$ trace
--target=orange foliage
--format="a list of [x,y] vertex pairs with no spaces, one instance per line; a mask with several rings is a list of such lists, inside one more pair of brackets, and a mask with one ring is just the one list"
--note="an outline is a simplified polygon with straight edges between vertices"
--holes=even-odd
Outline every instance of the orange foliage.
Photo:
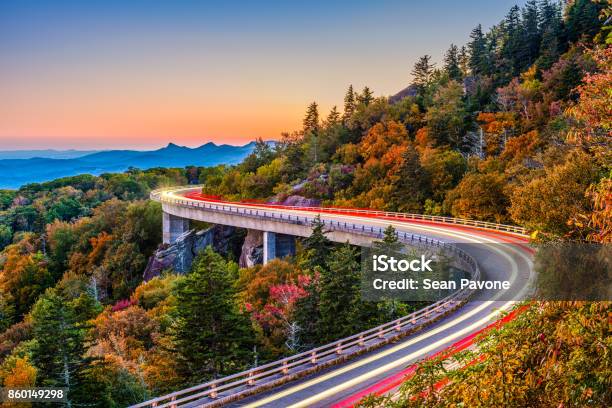
[[585,76],[583,84],[577,88],[580,96],[579,102],[566,112],[578,123],[569,131],[568,140],[582,145],[587,148],[605,165],[609,166],[612,161],[612,91],[612,46],[607,48],[594,51],[590,54],[596,61],[599,71]]
[[4,377],[4,386],[17,388],[22,387],[31,387],[35,385],[37,373],[36,368],[30,364],[27,357],[15,359],[15,364]]
[[488,156],[496,155],[502,150],[504,139],[507,140],[511,134],[511,130],[516,126],[516,121],[513,113],[509,112],[499,112],[495,113],[483,112],[478,115],[477,120],[479,122],[484,133],[485,143],[486,144],[485,151]]
[[532,155],[542,146],[542,142],[536,129],[525,134],[509,139],[501,155],[501,160],[516,161],[521,160]]
[[417,145],[422,148],[424,148],[428,146],[434,146],[435,144],[435,140],[431,137],[430,132],[428,127],[421,127],[416,133],[415,140]]
[[401,145],[394,145],[385,153],[381,159],[382,164],[387,170],[387,175],[389,176],[395,174],[399,169],[403,161],[402,156],[408,147],[405,143]]
[[494,113],[486,112],[482,112],[478,114],[477,120],[483,129],[484,132],[488,133],[499,134],[506,130],[511,128],[516,125],[516,121],[513,113],[509,112],[500,112]]
[[96,317],[93,321],[92,335],[99,340],[111,340],[114,336],[121,335],[127,338],[128,344],[133,345],[152,343],[152,334],[158,329],[158,324],[148,316],[145,310],[138,306],[131,306],[127,308],[113,313],[108,309]]
[[[9,388],[30,388],[36,386],[37,370],[33,365],[31,365],[27,357],[19,357],[9,362],[9,366],[2,374],[4,387]],[[1,407],[13,407],[18,408],[31,407],[32,403],[25,403],[3,402]]]
[[379,122],[371,128],[360,144],[360,150],[363,157],[367,160],[371,158],[382,158],[387,151],[394,145],[405,145],[408,141],[408,135],[404,126],[394,121],[387,122]]
[[88,260],[90,264],[96,264],[104,255],[109,245],[113,240],[113,236],[105,232],[101,232],[98,236],[90,238],[92,249],[88,256]]
[[241,269],[238,285],[241,289],[240,293],[243,300],[246,304],[250,304],[255,309],[260,309],[268,302],[270,287],[288,282],[296,278],[299,274],[295,266],[285,261],[279,259],[275,259],[263,266],[257,265],[251,268]]

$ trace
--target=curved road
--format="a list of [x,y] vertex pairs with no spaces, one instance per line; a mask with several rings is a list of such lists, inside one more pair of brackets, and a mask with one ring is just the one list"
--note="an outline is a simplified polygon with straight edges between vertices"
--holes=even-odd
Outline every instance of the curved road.
[[[427,221],[391,218],[372,214],[320,212],[310,209],[279,207],[246,203],[222,202],[235,210],[242,208],[257,209],[278,213],[313,216],[320,215],[322,220],[350,222],[368,227],[386,227],[392,224],[397,231],[429,237],[456,244],[476,259],[481,270],[483,280],[510,280],[513,284],[510,290],[515,293],[496,294],[479,292],[463,307],[421,331],[406,337],[397,342],[357,357],[347,362],[265,392],[241,400],[230,405],[237,407],[328,407],[346,399],[388,377],[398,373],[413,363],[446,348],[467,336],[483,328],[500,317],[500,312],[512,309],[518,292],[526,290],[526,283],[531,279],[532,267],[531,253],[527,245],[527,237],[521,235],[450,224]],[[161,201],[177,199],[218,204],[219,200],[171,191],[162,192]],[[197,402],[186,406],[200,406]]]

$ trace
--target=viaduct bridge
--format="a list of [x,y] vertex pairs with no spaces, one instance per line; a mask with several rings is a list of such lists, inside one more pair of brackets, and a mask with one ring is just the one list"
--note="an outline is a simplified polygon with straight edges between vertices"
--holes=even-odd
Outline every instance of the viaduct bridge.
[[[472,343],[474,335],[501,317],[500,312],[510,310],[514,305],[511,294],[493,296],[489,293],[464,289],[418,311],[380,326],[311,350],[232,375],[182,390],[135,405],[130,408],[159,407],[213,407],[218,406],[263,407],[349,407],[368,392],[387,392],[397,387],[407,366],[419,360],[448,349],[452,345]],[[349,242],[355,245],[368,245],[381,238],[386,227],[392,224],[401,242],[408,245],[446,247],[471,274],[473,279],[510,280],[514,292],[525,291],[532,276],[532,252],[527,246],[526,231],[520,227],[453,218],[377,211],[335,208],[292,207],[264,204],[229,202],[200,195],[200,187],[192,186],[158,190],[151,193],[151,199],[161,202],[163,210],[163,240],[170,243],[189,228],[189,219],[262,231],[264,235],[264,261],[290,253],[294,236],[310,236],[315,217],[319,216],[327,231],[328,238],[337,242]]]

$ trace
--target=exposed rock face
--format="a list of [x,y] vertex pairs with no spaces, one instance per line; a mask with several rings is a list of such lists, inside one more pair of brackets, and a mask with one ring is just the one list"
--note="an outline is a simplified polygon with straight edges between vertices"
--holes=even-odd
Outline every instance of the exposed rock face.
[[321,204],[321,200],[317,199],[307,198],[297,195],[291,195],[284,200],[278,203],[278,204],[290,206],[313,207],[319,207]]
[[263,263],[263,232],[256,230],[248,230],[242,249],[239,261],[239,267],[251,267],[257,264]]
[[227,253],[230,239],[235,229],[232,227],[220,225],[216,225],[208,229],[199,231],[191,230],[186,232],[178,237],[175,243],[171,244],[162,244],[155,253],[150,257],[146,268],[143,275],[143,279],[147,281],[160,274],[164,269],[172,269],[177,273],[185,273],[189,271],[195,257],[204,250],[207,246],[212,245],[214,250],[222,254]]

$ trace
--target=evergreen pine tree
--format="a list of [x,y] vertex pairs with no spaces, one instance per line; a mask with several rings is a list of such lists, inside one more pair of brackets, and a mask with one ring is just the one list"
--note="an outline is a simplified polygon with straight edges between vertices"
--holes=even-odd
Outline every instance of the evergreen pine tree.
[[322,342],[327,342],[359,332],[363,327],[363,322],[357,319],[360,300],[360,265],[357,259],[357,251],[347,243],[332,252],[328,258],[327,267],[321,271],[320,314],[320,322],[319,329]]
[[468,45],[469,53],[469,67],[472,75],[485,75],[488,70],[486,54],[486,42],[482,31],[482,27],[480,24],[475,28],[473,29],[470,35],[471,40]]
[[253,335],[249,319],[238,310],[235,297],[235,291],[231,277],[231,265],[209,247],[193,261],[191,273],[177,283],[175,295],[180,306],[175,312],[175,323],[173,329],[174,346],[177,353],[181,374],[195,383],[204,381],[219,375],[224,375],[244,369],[250,363]]
[[312,157],[309,158],[309,162],[312,164],[316,164],[318,161],[318,148],[319,141],[318,141],[320,130],[320,124],[319,119],[318,106],[316,102],[312,102],[308,107],[305,117],[303,121],[303,128],[304,138],[311,141],[310,142],[312,153]]
[[88,326],[87,321],[92,318],[100,312],[99,306],[95,300],[86,294],[82,294],[78,299],[69,300],[64,298],[54,289],[49,289],[34,305],[31,312],[32,324],[32,337],[34,341],[32,348],[32,361],[38,370],[38,376],[37,383],[46,387],[63,387],[68,388],[68,407],[79,406],[91,401],[92,395],[86,395],[84,389],[88,388],[88,382],[87,369],[94,359],[85,357],[86,344],[85,337]]
[[603,7],[606,7],[605,2],[597,3],[591,0],[576,0],[567,6],[566,13],[566,23],[565,21],[567,40],[571,42],[575,42],[582,39],[586,40],[590,39],[598,33],[602,25],[602,21],[599,20],[599,14]]
[[340,121],[340,114],[335,105],[334,105],[330,111],[325,121],[325,126],[328,128],[336,126]]
[[519,7],[515,5],[510,10],[506,16],[503,25],[505,33],[505,40],[502,49],[502,57],[506,59],[509,63],[510,69],[510,76],[515,76],[519,74],[522,64],[522,58],[521,49],[523,41],[523,36],[521,32],[520,9]]
[[318,106],[316,102],[312,102],[308,107],[305,117],[303,121],[303,131],[304,135],[311,133],[317,133],[319,129],[319,119]]
[[373,98],[373,94],[369,87],[365,86],[361,93],[357,97],[357,101],[361,104],[367,106],[372,102]]
[[398,239],[396,230],[391,224],[385,229],[383,238],[381,241],[377,241],[373,243],[373,248],[375,251],[379,251],[383,253],[388,252],[390,253],[395,252],[399,252],[403,249],[403,244]]
[[[298,299],[294,307],[294,311],[295,320],[300,328],[300,339],[303,346],[309,348],[320,344],[319,330],[320,324],[320,314],[319,305],[320,301],[319,284],[316,279],[312,279],[309,285],[305,289],[307,292],[307,296]],[[322,267],[314,267],[313,276],[321,276]]]
[[342,120],[345,125],[354,112],[355,110],[355,96],[352,85],[349,85],[349,87],[344,98],[344,108]]
[[521,27],[520,31],[521,39],[521,44],[519,52],[519,68],[521,72],[527,69],[537,59],[540,49],[541,38],[540,27],[540,20],[538,6],[536,0],[529,0],[526,4],[522,12]]
[[453,44],[451,44],[445,55],[444,60],[444,70],[450,79],[460,81],[462,78],[462,71],[460,65],[459,54],[459,50],[457,46]]
[[306,265],[311,271],[314,271],[315,267],[324,267],[332,245],[330,240],[325,235],[324,224],[321,220],[317,214],[312,224],[312,234],[304,240],[304,247],[308,254],[308,259]]
[[420,92],[423,93],[425,89],[429,84],[434,70],[435,64],[431,63],[431,56],[427,55],[424,55],[416,62],[412,71],[413,79],[413,84],[417,86]]
[[542,38],[541,39],[539,55],[537,62],[540,69],[545,70],[551,67],[558,59],[561,54],[564,50],[563,27],[563,23],[561,15],[561,8],[559,4],[552,3],[548,0],[543,0],[540,5],[540,12],[539,10],[540,22],[539,27]]

